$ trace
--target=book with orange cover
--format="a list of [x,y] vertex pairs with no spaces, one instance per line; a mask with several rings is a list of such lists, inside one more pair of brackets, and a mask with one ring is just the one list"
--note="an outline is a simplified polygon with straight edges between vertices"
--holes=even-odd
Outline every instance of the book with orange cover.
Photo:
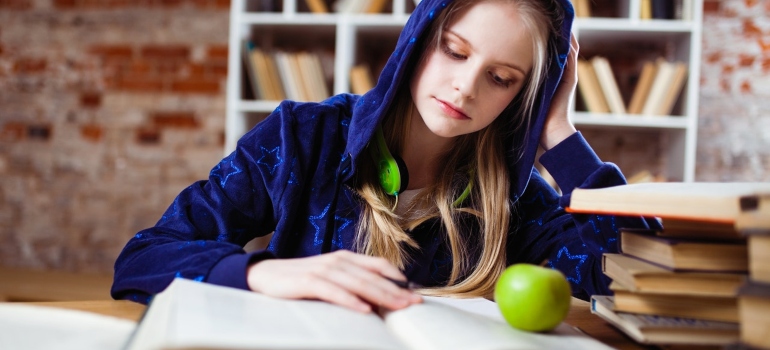
[[575,213],[626,215],[696,220],[736,224],[740,217],[752,217],[758,225],[764,221],[760,218],[770,216],[770,205],[761,205],[770,202],[770,182],[653,182],[632,184],[593,189],[575,188],[570,197],[570,203],[566,210]]

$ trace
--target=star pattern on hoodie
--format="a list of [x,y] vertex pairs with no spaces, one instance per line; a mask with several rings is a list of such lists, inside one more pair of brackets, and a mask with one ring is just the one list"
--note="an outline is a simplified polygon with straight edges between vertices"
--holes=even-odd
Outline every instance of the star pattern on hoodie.
[[263,156],[257,160],[256,163],[265,167],[269,171],[270,175],[273,175],[276,169],[283,163],[283,158],[279,156],[280,147],[276,147],[271,150],[269,150],[261,145],[260,148]]
[[[557,253],[555,261],[549,261],[548,264],[550,267],[556,269],[556,264],[563,261],[562,259],[569,260],[576,260],[578,264],[574,265],[575,275],[573,276],[566,276],[567,280],[576,284],[580,284],[582,280],[580,269],[587,259],[589,255],[583,254],[578,254],[574,255],[570,254],[568,247],[565,245]],[[571,264],[573,262],[564,262],[567,264]]]
[[313,215],[309,216],[309,220],[311,224],[315,229],[314,238],[314,245],[318,246],[319,245],[323,244],[324,238],[324,233],[320,226],[315,221],[323,221],[327,214],[330,208],[331,204],[332,203],[328,203],[321,213],[317,215]]
[[[230,177],[242,172],[242,170],[235,164],[233,160],[235,153],[229,157],[224,159],[214,167],[211,171],[209,176],[213,179],[218,177],[219,181],[220,187],[225,188],[227,182]],[[229,162],[229,166],[227,171],[225,172],[222,166]]]
[[343,239],[342,241],[344,231],[353,221],[346,217],[334,215],[336,216],[334,218],[336,223],[338,223],[336,233],[332,241],[332,245],[339,249],[345,249]]

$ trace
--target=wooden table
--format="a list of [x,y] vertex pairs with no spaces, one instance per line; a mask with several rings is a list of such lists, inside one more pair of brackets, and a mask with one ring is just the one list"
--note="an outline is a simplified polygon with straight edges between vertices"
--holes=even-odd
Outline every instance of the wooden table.
[[[573,298],[570,312],[565,322],[575,327],[590,336],[612,347],[619,349],[654,349],[654,347],[645,347],[635,343],[620,332],[596,316],[590,313],[590,303]],[[129,301],[122,300],[118,301],[112,300],[93,300],[91,301],[68,301],[46,302],[31,302],[26,304],[50,306],[92,312],[103,315],[109,315],[138,322],[147,306]]]

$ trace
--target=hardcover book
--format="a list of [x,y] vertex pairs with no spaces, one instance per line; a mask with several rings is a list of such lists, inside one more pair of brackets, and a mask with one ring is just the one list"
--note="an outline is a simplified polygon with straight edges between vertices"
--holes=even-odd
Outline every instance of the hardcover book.
[[613,296],[593,295],[591,299],[591,312],[608,322],[636,341],[643,344],[716,345],[727,345],[738,341],[740,337],[740,328],[738,323],[712,321],[687,318],[637,314],[615,311]]
[[723,296],[732,297],[737,296],[737,292],[741,285],[745,282],[747,275],[739,273],[700,272],[676,272],[658,265],[623,254],[614,254],[604,253],[602,259],[602,268],[604,274],[628,290],[634,292],[682,295]]
[[653,232],[648,231],[626,230],[621,229],[620,248],[622,253],[664,266],[673,270],[690,271],[748,272],[748,248],[746,242],[722,241],[700,241],[685,239],[668,238],[655,236]]
[[641,183],[594,189],[585,189],[577,188],[572,192],[568,212],[582,213],[627,215],[669,218],[735,224],[739,217],[751,214],[754,219],[761,222],[762,218],[770,215],[770,205],[762,205],[770,201],[770,182],[656,182],[654,183]]
[[618,311],[650,315],[677,317],[739,323],[738,297],[706,296],[686,296],[665,294],[632,292],[613,282],[610,287],[614,294],[614,310]]

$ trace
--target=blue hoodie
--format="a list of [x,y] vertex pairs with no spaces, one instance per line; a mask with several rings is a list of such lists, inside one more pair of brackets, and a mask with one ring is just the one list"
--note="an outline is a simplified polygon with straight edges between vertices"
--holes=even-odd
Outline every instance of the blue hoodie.
[[[247,289],[246,271],[249,264],[268,258],[286,258],[312,256],[341,249],[352,249],[363,202],[353,189],[359,157],[370,156],[365,149],[403,82],[431,22],[450,0],[423,0],[415,10],[401,33],[395,50],[386,64],[374,89],[363,95],[341,94],[319,103],[282,102],[274,112],[240,139],[235,150],[211,170],[208,180],[195,183],[181,192],[155,226],[141,231],[131,238],[116,261],[112,297],[146,303],[151,296],[163,290],[176,277]],[[544,261],[566,275],[575,296],[585,299],[594,294],[609,294],[608,279],[601,273],[601,255],[606,252],[617,252],[618,227],[647,227],[647,223],[639,218],[567,214],[564,209],[574,188],[606,187],[626,183],[617,166],[601,162],[579,133],[574,134],[541,156],[540,162],[552,175],[563,192],[560,196],[543,179],[533,166],[551,98],[560,80],[569,49],[573,12],[569,0],[557,0],[563,16],[560,38],[556,38],[558,51],[542,85],[527,132],[511,133],[505,144],[507,150],[524,149],[521,158],[514,152],[507,152],[511,187],[510,199],[515,206],[506,250],[508,264],[523,262],[538,264]],[[446,285],[451,269],[451,257],[440,222],[432,219],[410,233],[421,248],[410,252],[412,260],[404,272],[408,279],[424,286]],[[242,248],[248,241],[271,232],[273,236],[266,250],[246,253]]]

